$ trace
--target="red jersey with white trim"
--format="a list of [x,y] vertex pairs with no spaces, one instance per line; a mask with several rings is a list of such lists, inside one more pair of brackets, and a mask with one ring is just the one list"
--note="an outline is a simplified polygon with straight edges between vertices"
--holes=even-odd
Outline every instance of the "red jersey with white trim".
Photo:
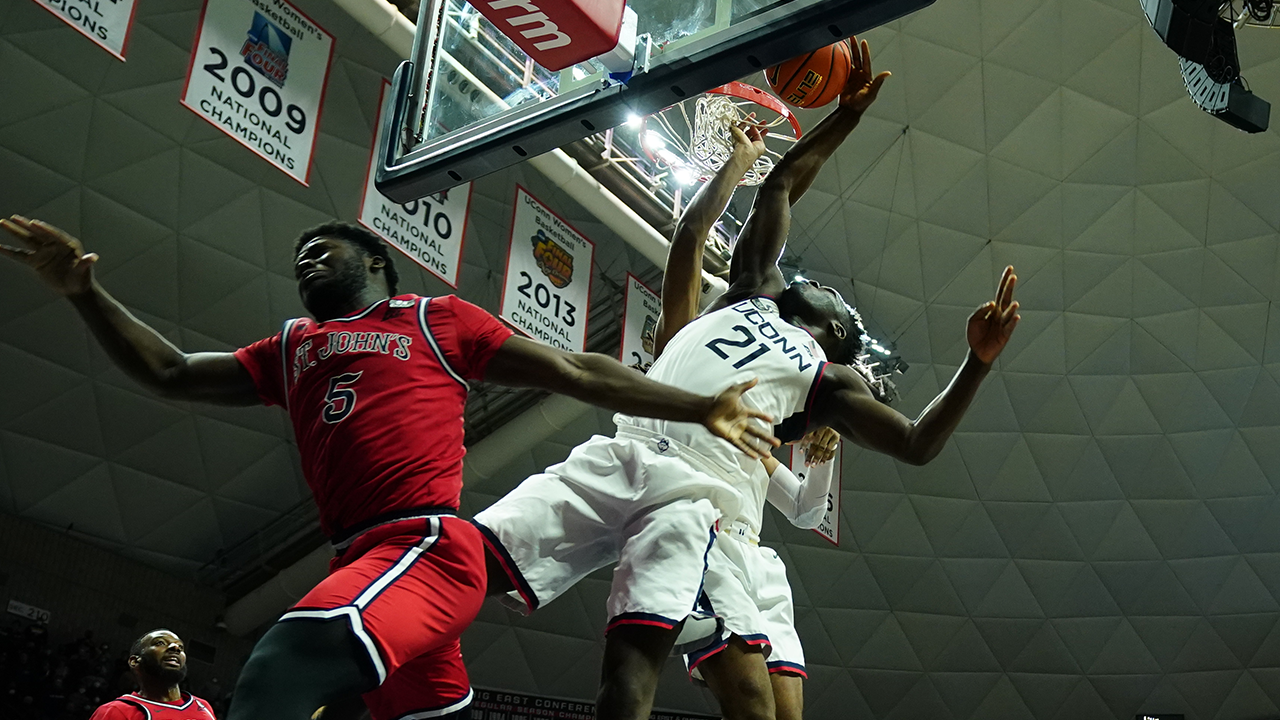
[[101,705],[93,714],[89,720],[217,720],[207,701],[183,692],[184,701],[180,704],[169,704],[146,699],[135,693],[131,693]]
[[307,318],[288,320],[281,332],[234,353],[251,375],[264,404],[285,406],[292,420],[305,476],[319,508],[321,529],[332,538],[415,508],[457,508],[460,500],[463,455],[463,415],[469,380],[480,380],[490,359],[512,333],[488,312],[455,296],[432,298],[404,295],[380,301],[353,316],[321,322]]

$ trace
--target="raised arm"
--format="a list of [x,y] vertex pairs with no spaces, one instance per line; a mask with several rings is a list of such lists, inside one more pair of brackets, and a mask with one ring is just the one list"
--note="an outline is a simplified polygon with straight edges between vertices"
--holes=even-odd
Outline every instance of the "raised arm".
[[514,387],[532,387],[570,396],[585,402],[628,414],[676,421],[701,423],[713,433],[731,442],[750,457],[758,459],[780,442],[768,431],[774,419],[742,403],[741,395],[755,385],[755,380],[731,386],[715,397],[699,396],[652,380],[609,357],[594,353],[569,353],[514,335],[505,341],[489,362],[485,371],[485,380]]
[[967,334],[970,350],[964,362],[945,390],[932,401],[916,420],[911,420],[876,399],[861,376],[846,366],[827,364],[813,408],[814,423],[829,425],[844,437],[909,464],[922,465],[936,457],[959,423],[995,359],[1004,348],[1019,319],[1017,302],[1012,300],[1016,279],[1011,266],[1004,271],[996,299],[981,306],[968,320]]
[[662,305],[655,335],[655,356],[659,355],[669,340],[683,327],[697,317],[702,265],[705,243],[715,223],[723,213],[737,185],[759,157],[765,152],[764,131],[746,123],[737,127],[730,126],[735,146],[730,158],[713,177],[698,190],[677,223],[665,265],[661,301]]
[[869,47],[865,41],[859,42],[854,37],[853,68],[836,109],[802,137],[784,155],[761,186],[749,217],[735,247],[730,266],[730,288],[720,304],[732,303],[754,294],[777,294],[787,285],[777,265],[788,236],[790,221],[790,206],[795,204],[812,183],[822,166],[858,124],[864,112],[874,101],[889,72],[872,75]]
[[93,266],[99,258],[96,254],[85,254],[79,240],[46,223],[15,216],[0,223],[20,246],[0,245],[0,253],[32,268],[55,291],[70,301],[113,361],[133,379],[162,396],[178,399],[234,405],[261,404],[253,380],[241,363],[230,353],[184,353],[151,328],[136,318],[97,283],[93,276]]

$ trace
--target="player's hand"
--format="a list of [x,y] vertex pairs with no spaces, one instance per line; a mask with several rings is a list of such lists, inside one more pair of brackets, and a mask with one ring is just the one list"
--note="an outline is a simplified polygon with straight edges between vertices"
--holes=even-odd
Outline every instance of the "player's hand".
[[85,254],[80,241],[68,234],[48,224],[15,215],[6,220],[0,218],[0,226],[19,242],[17,246],[0,244],[0,254],[27,265],[37,272],[46,283],[57,292],[68,297],[88,292],[92,287],[92,266],[98,259],[98,255],[91,253]]
[[1019,305],[1013,298],[1017,277],[1012,266],[1008,266],[1003,273],[995,299],[979,307],[969,318],[967,324],[967,339],[971,349],[978,359],[987,364],[991,364],[1004,348],[1020,318],[1017,312]]
[[810,467],[823,464],[833,460],[841,439],[839,434],[834,430],[828,427],[823,427],[809,432],[801,439],[800,444],[805,455],[805,464]]
[[749,163],[753,163],[766,153],[764,138],[768,131],[753,122],[754,114],[746,120],[735,126],[731,124],[730,129],[733,139],[733,155]]
[[882,85],[891,74],[887,71],[873,76],[869,46],[865,40],[860,41],[855,37],[850,39],[852,52],[852,69],[840,98],[840,106],[860,113],[865,111],[875,100]]
[[758,460],[764,457],[770,449],[779,445],[780,441],[770,433],[774,418],[750,407],[742,399],[742,395],[757,383],[755,379],[728,387],[716,396],[703,422],[704,426],[714,434],[728,441],[752,458]]

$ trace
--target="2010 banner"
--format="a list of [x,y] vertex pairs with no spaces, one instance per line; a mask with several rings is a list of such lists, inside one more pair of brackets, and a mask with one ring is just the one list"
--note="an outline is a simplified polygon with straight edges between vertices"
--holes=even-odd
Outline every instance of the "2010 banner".
[[661,308],[659,296],[632,274],[627,273],[626,285],[624,297],[624,319],[620,359],[621,363],[646,373],[653,362],[655,355],[655,335]]
[[34,0],[40,5],[118,59],[124,62],[138,0]]
[[468,183],[438,194],[405,204],[397,204],[380,193],[373,182],[377,165],[377,150],[381,136],[382,114],[386,109],[383,102],[391,83],[383,81],[379,110],[359,217],[361,223],[453,288],[458,287],[458,273],[465,237],[466,221],[473,187]]
[[285,0],[205,0],[182,96],[182,104],[304,185],[308,183],[314,152],[316,133],[334,47],[334,37]]
[[523,188],[517,185],[508,258],[500,316],[522,332],[538,340],[566,351],[580,352],[585,349],[586,329],[592,276],[593,244]]

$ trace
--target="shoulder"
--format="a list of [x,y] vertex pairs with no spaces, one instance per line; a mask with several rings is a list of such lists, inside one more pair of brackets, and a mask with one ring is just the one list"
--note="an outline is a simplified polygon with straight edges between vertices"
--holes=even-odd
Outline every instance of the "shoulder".
[[91,720],[135,720],[135,718],[142,718],[146,715],[125,695],[107,702],[98,707],[91,716]]
[[210,718],[214,718],[216,717],[209,702],[193,694],[191,696],[194,705],[207,713]]

